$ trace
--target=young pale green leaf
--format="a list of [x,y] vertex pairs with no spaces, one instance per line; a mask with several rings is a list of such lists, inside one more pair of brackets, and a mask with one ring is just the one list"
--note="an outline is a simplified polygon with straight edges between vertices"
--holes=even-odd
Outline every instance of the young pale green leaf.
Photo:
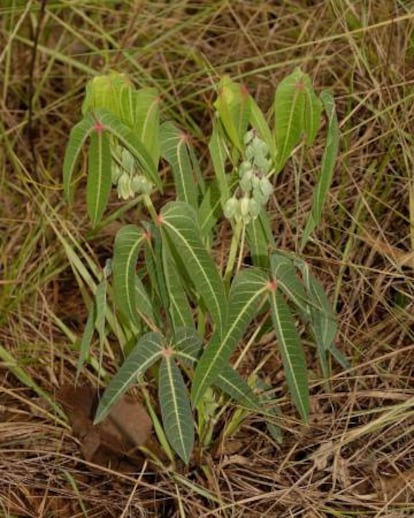
[[164,430],[169,441],[172,447],[184,462],[188,464],[194,445],[194,434],[193,417],[187,390],[181,373],[172,356],[164,356],[161,362],[159,373],[159,399]]
[[212,259],[209,255],[200,238],[201,234],[199,227],[195,210],[186,203],[177,201],[166,204],[161,211],[160,220],[160,226],[164,245],[169,247],[172,254],[177,254],[181,260],[180,264],[184,269],[211,315],[220,337],[223,331],[227,305],[223,282]]
[[224,76],[221,80],[218,86],[218,95],[214,104],[219,116],[220,121],[233,145],[242,153],[244,148],[243,139],[248,126],[250,111],[250,97],[247,89],[243,86],[232,81],[229,76]]
[[308,310],[308,298],[304,286],[298,277],[296,268],[292,260],[282,253],[274,252],[270,258],[270,264],[272,275],[276,282],[283,292],[300,310],[303,317],[306,317]]
[[143,88],[135,91],[135,100],[134,128],[138,137],[150,154],[154,163],[158,164],[160,153],[160,98],[156,89],[152,88]]
[[199,359],[202,349],[203,344],[200,336],[194,328],[181,327],[176,329],[174,340],[174,347],[177,357],[187,363],[193,365]]
[[246,231],[247,241],[251,256],[254,265],[265,268],[269,268],[269,250],[275,247],[274,239],[272,234],[270,221],[268,213],[264,210],[262,210],[257,218],[251,221],[246,227]]
[[104,131],[95,131],[91,134],[88,158],[88,166],[87,189],[86,197],[88,213],[94,228],[100,221],[108,203],[111,186],[111,165],[112,161],[109,137]]
[[73,127],[70,133],[68,143],[66,147],[63,165],[63,180],[65,196],[68,202],[71,202],[72,196],[72,189],[71,187],[73,174],[81,151],[89,135],[93,132],[96,122],[92,114],[87,114],[82,120]]
[[195,407],[208,388],[213,384],[227,363],[233,350],[242,338],[248,326],[257,312],[268,290],[268,279],[262,271],[252,268],[253,269],[240,271],[233,280],[229,296],[229,308],[223,336],[215,333],[210,343],[204,352],[196,368],[192,388],[192,400]]
[[163,158],[169,162],[173,175],[178,200],[183,201],[196,208],[198,205],[198,194],[196,173],[193,169],[188,149],[189,147],[188,136],[177,128],[174,124],[168,121],[162,124],[160,133],[161,137],[161,153]]
[[101,398],[96,413],[94,424],[97,424],[105,418],[114,404],[126,391],[138,376],[144,373],[156,362],[160,359],[163,353],[163,338],[161,334],[157,332],[149,332],[141,337],[114,377],[113,377]]
[[228,177],[226,173],[225,168],[227,153],[224,137],[219,125],[214,124],[212,134],[208,145],[210,154],[212,160],[219,193],[221,197],[220,199],[222,207],[230,197],[230,193]]
[[270,293],[270,299],[273,324],[278,340],[278,346],[281,353],[285,373],[289,389],[295,405],[303,419],[307,421],[309,413],[309,392],[304,351],[290,310],[282,295],[277,289]]
[[116,137],[125,148],[136,158],[143,170],[144,174],[147,174],[149,178],[158,188],[162,188],[161,180],[158,174],[157,167],[147,149],[134,132],[134,131],[124,124],[115,116],[110,111],[100,108],[95,110],[94,114],[97,119],[98,123]]
[[307,242],[311,233],[320,224],[324,204],[331,184],[338,152],[339,140],[339,126],[336,114],[334,100],[333,96],[328,91],[323,91],[320,96],[327,114],[328,120],[327,141],[322,160],[321,169],[321,174],[314,192],[311,214],[309,216],[301,241],[301,249],[303,249]]
[[250,119],[249,121],[252,127],[257,131],[259,136],[267,145],[270,151],[272,157],[275,155],[275,145],[273,137],[270,129],[262,112],[257,104],[254,99],[250,95],[249,99],[250,109]]
[[304,131],[303,117],[306,97],[304,80],[305,74],[297,67],[295,71],[280,82],[276,90],[274,103],[275,119],[276,163],[275,168],[277,173],[281,170],[294,149],[299,143]]
[[86,324],[84,330],[80,345],[78,361],[77,363],[76,380],[77,381],[83,367],[89,356],[90,352],[90,347],[95,327],[96,315],[96,304],[92,302],[89,312]]
[[305,87],[305,94],[306,98],[305,102],[304,121],[304,129],[306,136],[306,142],[309,147],[314,143],[317,134],[320,128],[321,122],[322,105],[321,101],[317,96],[314,90],[310,77],[305,73],[303,80]]
[[126,125],[133,130],[134,126],[134,117],[135,105],[134,100],[136,91],[132,84],[128,81],[125,81],[120,85],[116,94],[116,110],[115,114],[118,116],[122,123]]
[[114,302],[117,308],[129,322],[137,327],[140,325],[140,314],[149,319],[153,319],[152,307],[144,288],[136,273],[136,267],[139,250],[144,240],[143,232],[137,227],[133,225],[128,225],[121,228],[116,236],[114,248],[114,254],[112,266],[113,272],[113,290]]
[[94,111],[99,108],[103,108],[109,111],[119,118],[122,118],[122,114],[120,108],[120,101],[121,91],[126,87],[132,89],[132,86],[126,74],[115,72],[111,72],[111,73],[94,77],[94,78],[89,81],[86,87],[86,93],[82,108],[82,115]]
[[168,310],[173,329],[176,330],[181,327],[185,327],[194,328],[194,321],[193,316],[186,292],[183,287],[181,279],[178,271],[177,266],[172,257],[169,248],[165,246],[162,249],[162,257],[163,271],[165,278],[166,289],[168,293]]

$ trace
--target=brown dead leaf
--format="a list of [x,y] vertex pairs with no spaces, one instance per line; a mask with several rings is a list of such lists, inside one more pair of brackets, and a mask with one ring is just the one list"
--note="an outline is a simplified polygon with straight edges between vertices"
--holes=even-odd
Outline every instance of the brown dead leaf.
[[392,499],[393,503],[403,503],[412,502],[414,497],[414,469],[412,469],[401,473],[393,477],[381,477],[377,486],[377,495],[387,501]]
[[140,402],[127,395],[123,396],[113,407],[106,419],[97,425],[92,424],[99,397],[99,391],[87,384],[75,387],[67,384],[63,386],[57,395],[57,399],[62,405],[71,423],[73,435],[79,439],[81,444],[81,452],[85,460],[121,471],[135,471],[142,466],[144,458],[138,448],[146,443],[150,438],[152,426],[150,418]]

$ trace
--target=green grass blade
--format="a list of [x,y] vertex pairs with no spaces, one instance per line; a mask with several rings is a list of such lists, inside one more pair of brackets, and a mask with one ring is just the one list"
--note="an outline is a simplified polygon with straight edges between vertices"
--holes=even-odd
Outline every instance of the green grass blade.
[[148,175],[149,179],[159,188],[163,187],[155,164],[149,152],[132,129],[124,124],[115,116],[110,111],[100,108],[95,110],[94,114],[100,124],[120,141],[123,146],[129,150],[132,155],[136,158],[142,168],[144,173]]
[[163,338],[161,334],[156,332],[150,332],[141,337],[114,377],[113,377],[101,398],[96,413],[94,424],[101,422],[106,417],[114,403],[123,395],[137,376],[142,374],[157,361],[159,360],[163,352],[162,342]]
[[90,351],[90,347],[95,327],[96,315],[96,307],[95,303],[92,303],[89,312],[86,324],[84,330],[80,345],[79,356],[77,364],[76,381],[78,380],[80,374],[83,367],[85,363],[89,357]]
[[304,128],[303,125],[303,116],[305,105],[305,96],[304,73],[297,67],[295,71],[280,82],[276,90],[274,102],[276,154],[275,167],[277,173],[281,170],[294,149],[300,142]]
[[94,131],[91,135],[88,156],[88,167],[87,190],[86,197],[88,214],[91,220],[92,227],[95,227],[100,221],[108,203],[111,186],[111,162],[112,162],[109,136],[103,131]]
[[197,173],[194,171],[188,148],[189,144],[187,135],[181,131],[172,123],[168,121],[161,126],[161,153],[163,158],[169,162],[173,175],[178,200],[183,201],[196,208],[198,204]]
[[161,233],[168,239],[164,240],[165,245],[169,246],[172,254],[177,253],[184,269],[210,313],[220,335],[222,334],[227,306],[223,282],[212,259],[209,255],[200,238],[201,234],[195,210],[185,202],[171,202],[164,206],[161,212]]
[[224,335],[221,337],[218,333],[214,334],[210,343],[204,352],[196,368],[192,389],[192,400],[195,407],[208,388],[215,380],[227,363],[233,350],[242,338],[248,326],[255,315],[268,289],[268,280],[265,274],[256,268],[239,272],[234,279],[229,293],[229,308]]
[[312,275],[309,275],[309,292],[312,303],[310,309],[314,332],[317,342],[324,351],[328,351],[332,345],[337,333],[337,323],[335,314],[322,286]]
[[324,204],[331,184],[338,152],[339,140],[339,126],[336,114],[334,100],[333,96],[328,91],[323,91],[320,96],[326,111],[328,119],[327,141],[322,160],[320,177],[314,193],[311,213],[308,219],[301,241],[301,249],[303,249],[307,242],[311,233],[320,223]]
[[188,464],[193,448],[194,442],[194,433],[193,418],[187,389],[184,382],[182,375],[172,356],[166,356],[162,359],[159,371],[159,399],[164,430],[171,445],[175,451],[186,464]]
[[68,142],[66,147],[63,165],[63,181],[65,198],[69,202],[71,202],[72,196],[72,179],[75,168],[77,164],[80,153],[88,137],[92,132],[95,124],[95,120],[91,114],[88,114],[78,123],[73,127],[70,133]]
[[115,306],[127,320],[131,325],[140,326],[139,311],[152,319],[152,308],[147,296],[143,296],[140,300],[139,294],[145,293],[144,287],[139,286],[136,271],[136,267],[139,250],[144,240],[143,232],[137,227],[133,225],[127,225],[119,230],[116,236],[114,247],[114,253],[112,265],[113,275],[113,294]]
[[106,308],[107,284],[106,280],[102,280],[98,285],[96,289],[95,298],[95,306],[96,310],[95,321],[95,328],[98,333],[99,339],[100,351],[102,351],[104,346],[105,334],[105,325],[106,317],[105,319]]
[[294,403],[302,418],[307,421],[309,413],[309,392],[304,351],[290,310],[282,295],[278,290],[273,290],[270,295],[273,325],[278,339],[278,346],[281,353],[285,373],[289,389]]

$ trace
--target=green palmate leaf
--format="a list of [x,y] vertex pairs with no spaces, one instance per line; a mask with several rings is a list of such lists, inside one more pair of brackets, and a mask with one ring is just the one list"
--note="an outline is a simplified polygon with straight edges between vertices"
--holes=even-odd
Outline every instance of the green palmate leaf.
[[162,187],[160,178],[158,174],[156,165],[148,151],[133,130],[123,123],[109,111],[100,107],[94,111],[95,116],[99,124],[102,126],[117,138],[122,145],[130,152],[139,163],[143,171],[158,188]]
[[109,138],[105,131],[95,131],[91,134],[88,158],[87,192],[86,196],[88,212],[93,228],[99,223],[107,205],[111,188],[111,151]]
[[309,413],[309,392],[307,376],[307,372],[304,353],[296,327],[290,310],[282,295],[278,290],[273,290],[270,295],[273,325],[278,339],[278,346],[281,353],[285,373],[289,389],[295,405],[303,419],[307,421]]
[[92,302],[89,312],[87,320],[81,341],[80,345],[78,361],[77,363],[76,380],[77,381],[83,367],[85,363],[89,357],[90,351],[90,347],[95,327],[96,315],[96,304]]
[[220,121],[233,145],[241,152],[243,152],[243,139],[248,126],[250,111],[250,95],[245,87],[232,81],[229,76],[225,76],[220,80],[217,99],[214,104],[219,116]]
[[259,217],[251,221],[246,227],[247,241],[251,256],[254,265],[265,268],[269,268],[269,250],[275,246],[274,239],[272,234],[270,221],[268,213],[264,210],[259,213]]
[[136,267],[139,250],[145,238],[141,229],[133,225],[127,225],[118,232],[115,240],[113,261],[112,265],[113,273],[113,293],[115,305],[131,325],[140,326],[140,315],[146,318],[153,320],[152,307],[144,288],[136,273]]
[[225,168],[227,153],[225,142],[219,125],[214,124],[212,134],[208,145],[210,154],[212,161],[218,188],[218,192],[220,196],[221,205],[223,206],[230,197],[230,193],[228,177],[226,173]]
[[322,286],[314,277],[310,275],[309,280],[310,281],[309,290],[312,302],[310,310],[315,334],[317,341],[325,351],[328,351],[332,345],[337,333],[337,327],[336,316]]
[[262,271],[253,268],[239,272],[234,279],[229,293],[229,308],[223,336],[215,333],[210,343],[204,352],[196,368],[192,389],[192,396],[193,404],[196,405],[209,386],[213,384],[227,363],[233,350],[242,338],[249,324],[257,312],[268,289],[268,279]]
[[159,373],[159,397],[163,426],[168,439],[172,447],[184,462],[188,464],[194,444],[194,434],[193,417],[187,390],[182,375],[175,362],[172,356],[164,356],[161,362]]
[[96,123],[94,117],[90,114],[88,114],[77,124],[71,130],[68,143],[66,147],[63,166],[63,175],[64,191],[66,199],[70,202],[72,197],[72,191],[71,187],[74,170],[77,164],[80,153],[88,137],[92,132]]
[[325,91],[321,93],[321,98],[328,117],[328,122],[327,141],[322,160],[321,170],[321,174],[314,192],[312,206],[312,210],[306,225],[301,242],[301,249],[303,249],[310,235],[319,224],[321,219],[323,208],[331,183],[338,151],[339,139],[339,126],[336,114],[333,96],[329,92]]
[[178,358],[191,365],[193,365],[198,359],[201,353],[203,344],[200,336],[194,328],[181,327],[176,329],[174,340],[174,347]]
[[153,224],[143,222],[145,230],[144,253],[144,261],[146,273],[148,274],[151,291],[150,296],[154,310],[154,315],[161,315],[161,306],[167,308],[169,304],[169,298],[166,285],[165,273],[163,267],[163,248],[159,229]]
[[321,101],[316,94],[313,88],[310,77],[306,74],[304,74],[305,95],[306,97],[304,115],[304,129],[306,136],[306,142],[309,147],[314,143],[317,134],[320,128],[321,122],[322,105]]
[[275,119],[276,163],[275,167],[277,173],[281,170],[294,149],[300,141],[304,131],[303,116],[306,98],[306,90],[304,82],[305,75],[298,67],[294,72],[284,79],[279,85],[276,90],[274,103]]
[[249,97],[250,111],[250,117],[249,121],[252,127],[257,131],[259,136],[267,145],[270,151],[272,157],[275,155],[275,145],[273,137],[270,129],[262,112],[257,104],[251,96]]
[[134,101],[134,129],[138,137],[148,151],[154,163],[158,164],[160,153],[160,98],[156,89],[150,88],[143,88],[134,92],[135,96]]
[[193,169],[193,165],[188,150],[189,144],[187,135],[181,131],[171,122],[167,122],[161,125],[161,151],[162,157],[170,163],[177,195],[178,200],[183,201],[194,207],[198,206],[197,174]]
[[161,334],[156,332],[150,332],[141,337],[114,377],[113,377],[101,398],[96,413],[94,423],[96,424],[102,421],[106,416],[114,404],[126,391],[131,384],[136,380],[137,376],[141,375],[157,361],[161,358],[163,351],[163,338]]
[[168,293],[168,304],[167,306],[173,329],[176,330],[181,327],[194,327],[194,321],[193,316],[186,292],[183,287],[181,279],[176,264],[173,259],[170,250],[166,247],[162,247],[162,254],[163,270],[165,278],[166,289]]
[[163,207],[160,218],[160,226],[164,245],[169,247],[172,254],[180,257],[180,266],[184,269],[186,274],[194,285],[197,293],[201,298],[209,311],[220,335],[222,335],[227,305],[223,282],[212,259],[205,248],[200,238],[201,234],[195,210],[189,205],[183,202],[170,202]]
[[308,296],[302,283],[297,276],[297,270],[293,262],[290,258],[283,254],[275,252],[271,256],[270,260],[271,270],[273,277],[284,294],[300,309],[302,316],[306,318],[308,311]]

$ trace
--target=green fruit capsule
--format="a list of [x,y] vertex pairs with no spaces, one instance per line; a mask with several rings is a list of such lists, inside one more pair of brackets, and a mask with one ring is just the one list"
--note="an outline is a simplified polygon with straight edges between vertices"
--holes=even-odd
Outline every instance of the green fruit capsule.
[[233,197],[229,199],[225,202],[224,209],[223,208],[224,215],[227,219],[231,219],[235,217],[239,212],[239,201],[237,198]]
[[131,187],[134,192],[134,193],[139,194],[143,192],[144,185],[146,181],[145,177],[142,175],[137,174],[132,177],[131,183]]
[[117,185],[118,181],[122,174],[122,170],[121,169],[117,163],[113,162],[111,168],[111,180],[113,185]]
[[251,142],[255,135],[255,131],[252,129],[253,130],[249,130],[244,136],[244,140],[243,138],[244,143],[246,146]]
[[253,187],[252,180],[255,175],[254,174],[252,170],[245,172],[239,183],[240,186],[243,191],[249,194]]
[[261,205],[258,204],[255,199],[251,198],[250,200],[249,198],[249,215],[251,218],[252,219],[256,219],[258,216],[261,210]]
[[252,171],[252,165],[250,161],[244,161],[240,164],[239,169],[239,176],[240,178],[244,176],[244,174],[250,171]]
[[240,214],[243,219],[245,219],[249,217],[250,205],[250,198],[246,196],[244,196],[240,201]]
[[274,189],[273,186],[267,177],[262,177],[260,180],[260,189],[264,196],[268,199],[272,194]]
[[125,172],[123,172],[118,181],[117,189],[118,193],[118,197],[123,199],[127,199],[133,196],[134,192],[131,187],[131,178],[129,174]]

